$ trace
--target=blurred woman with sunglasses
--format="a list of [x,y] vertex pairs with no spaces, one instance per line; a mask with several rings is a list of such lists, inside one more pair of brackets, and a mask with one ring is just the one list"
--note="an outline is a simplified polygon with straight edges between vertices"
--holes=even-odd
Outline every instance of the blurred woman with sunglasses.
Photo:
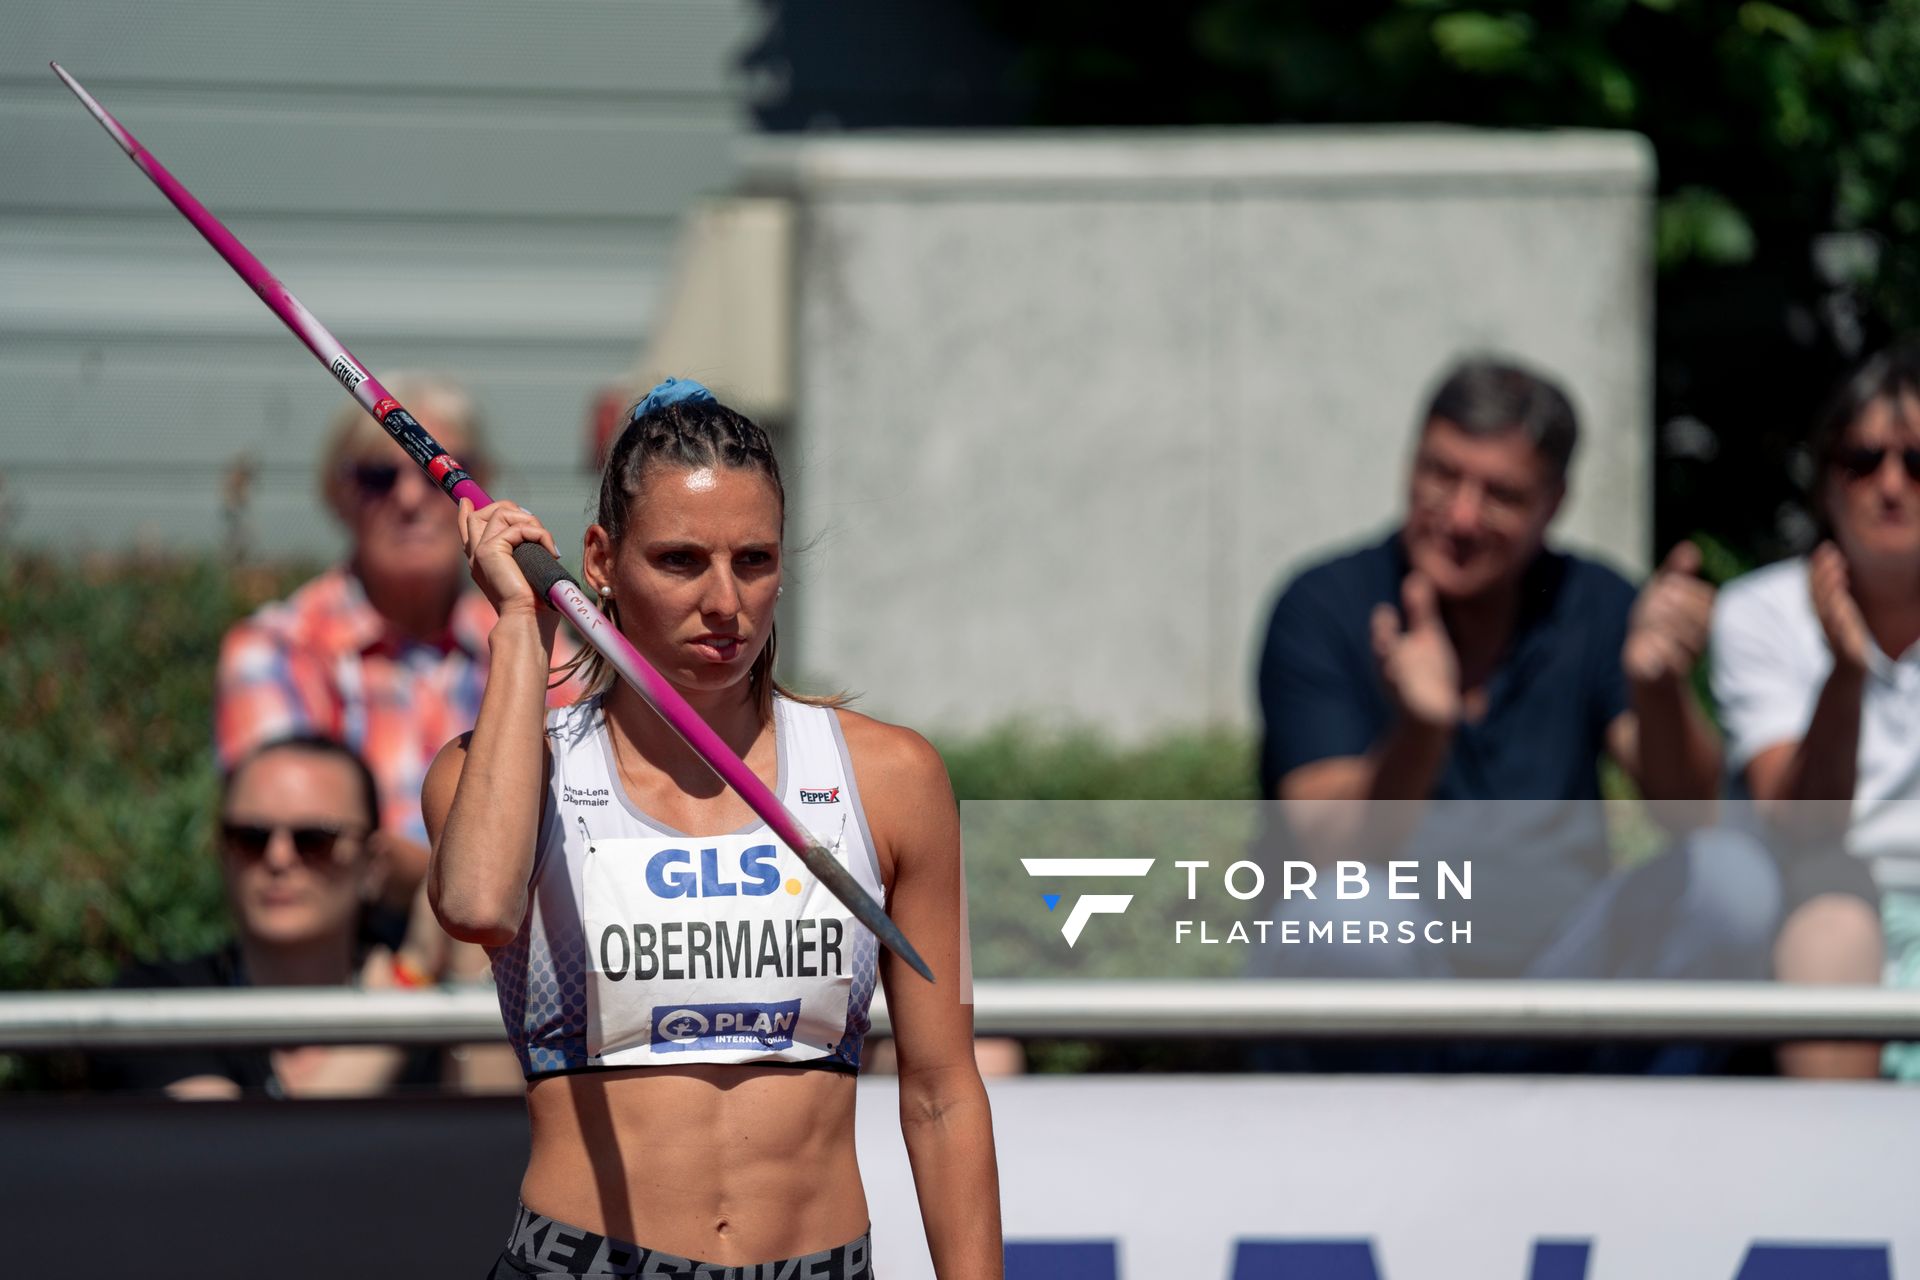
[[[235,938],[217,950],[189,959],[135,964],[114,985],[129,989],[362,985],[379,989],[400,985],[394,955],[363,943],[359,917],[377,881],[370,839],[378,826],[374,779],[360,758],[340,743],[319,737],[295,737],[267,743],[248,752],[223,780],[216,840]],[[221,1047],[109,1057],[96,1061],[95,1078],[102,1085],[196,1099],[231,1098],[253,1091],[284,1097],[370,1095],[400,1084],[432,1085],[440,1076],[439,1055],[378,1045],[263,1049]],[[419,916],[413,928],[433,930],[431,916]]]
[[[1735,789],[1750,796],[1772,831],[1788,872],[1787,914],[1775,948],[1775,972],[1782,981],[1873,984],[1886,975],[1901,985],[1920,985],[1920,340],[1907,340],[1871,357],[1840,386],[1818,421],[1810,446],[1815,469],[1811,498],[1822,539],[1810,555],[1769,566],[1732,583],[1720,594],[1713,631],[1713,684],[1722,713]],[[1803,1044],[1782,1047],[1781,1065],[1790,1075],[1873,1076],[1882,1070],[1882,1051],[1875,1045]],[[1920,1057],[1913,1046],[1890,1046],[1884,1065],[1894,1074],[1920,1079]]]
[[[378,783],[381,820],[373,849],[385,873],[383,897],[392,913],[406,913],[426,870],[427,846],[418,797],[426,769],[443,742],[473,726],[485,680],[494,610],[469,581],[455,508],[359,406],[348,400],[333,420],[320,469],[320,495],[349,536],[345,561],[234,626],[223,641],[215,701],[215,737],[221,765],[229,768],[254,745],[291,734],[314,733],[341,740],[365,757]],[[387,380],[387,388],[484,483],[489,469],[478,413],[469,392],[445,376],[401,373]]]

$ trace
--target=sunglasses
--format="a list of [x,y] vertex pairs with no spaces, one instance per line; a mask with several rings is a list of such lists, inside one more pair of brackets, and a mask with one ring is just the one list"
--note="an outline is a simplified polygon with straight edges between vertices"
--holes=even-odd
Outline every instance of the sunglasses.
[[344,467],[346,474],[363,497],[370,500],[382,498],[391,493],[398,483],[401,468],[395,464],[383,463],[356,463]]
[[281,831],[287,832],[295,852],[302,862],[313,868],[324,868],[333,865],[344,842],[349,845],[365,834],[358,830],[323,825],[261,824],[222,820],[221,835],[226,850],[241,861],[256,862],[263,860],[274,835]]
[[[1835,455],[1834,463],[1848,478],[1857,481],[1868,479],[1880,471],[1890,450],[1886,447],[1853,447],[1841,450]],[[1906,475],[1910,481],[1920,483],[1920,447],[1907,447],[1900,451],[1899,456]]]

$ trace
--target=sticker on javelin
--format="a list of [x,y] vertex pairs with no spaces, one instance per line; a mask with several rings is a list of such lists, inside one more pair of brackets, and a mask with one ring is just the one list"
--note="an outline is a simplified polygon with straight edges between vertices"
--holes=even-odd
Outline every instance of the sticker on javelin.
[[396,400],[388,396],[378,401],[374,407],[374,417],[383,423],[389,414],[401,407]]
[[393,405],[380,421],[389,433],[444,491],[451,495],[455,486],[472,478],[457,460],[445,452],[407,411],[389,400],[380,403]]
[[432,479],[444,488],[463,478],[467,478],[468,474],[454,458],[446,454],[441,454],[427,461],[426,468]]
[[367,376],[344,352],[335,356],[329,367],[330,372],[336,377],[349,392],[353,391]]

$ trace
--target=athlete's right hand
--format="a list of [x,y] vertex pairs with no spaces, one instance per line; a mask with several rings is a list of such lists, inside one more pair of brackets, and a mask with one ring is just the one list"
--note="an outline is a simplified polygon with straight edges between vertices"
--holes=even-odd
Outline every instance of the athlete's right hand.
[[472,577],[503,620],[512,612],[537,616],[539,602],[512,554],[514,546],[527,542],[538,543],[557,558],[557,549],[550,534],[534,515],[510,501],[498,501],[476,510],[470,500],[462,498],[458,503],[459,525]]

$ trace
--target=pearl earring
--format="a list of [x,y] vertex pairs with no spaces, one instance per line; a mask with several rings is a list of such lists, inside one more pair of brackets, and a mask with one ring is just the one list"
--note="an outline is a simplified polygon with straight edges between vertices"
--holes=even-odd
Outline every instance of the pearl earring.
[[776,599],[784,595],[784,586],[776,587]]
[[603,584],[598,589],[598,593],[603,603],[612,597],[613,591],[611,586]]

